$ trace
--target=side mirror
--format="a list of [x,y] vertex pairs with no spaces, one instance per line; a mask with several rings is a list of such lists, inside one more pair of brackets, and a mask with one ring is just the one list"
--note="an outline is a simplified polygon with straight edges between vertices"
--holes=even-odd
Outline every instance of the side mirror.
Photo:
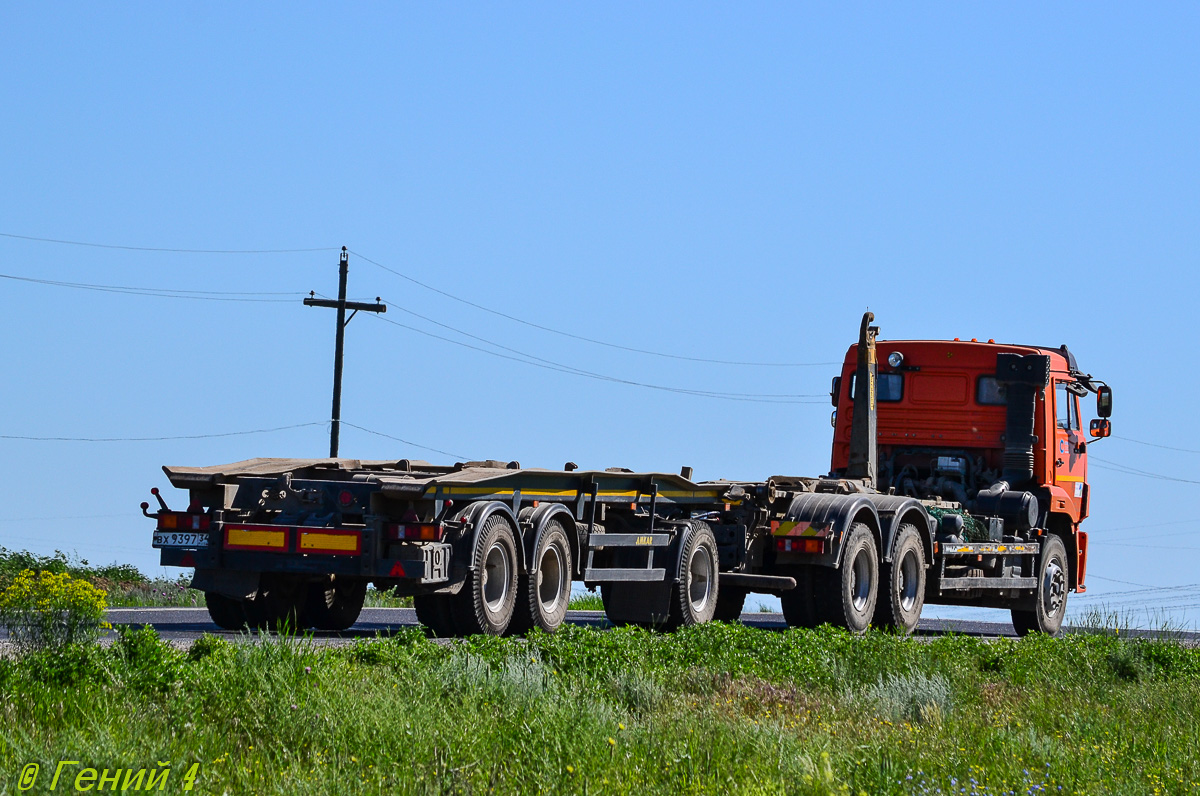
[[841,376],[833,377],[831,389],[831,402],[834,407],[838,406],[841,382]]
[[1097,415],[1101,418],[1107,418],[1111,416],[1112,410],[1112,391],[1110,387],[1106,385],[1100,385],[1097,390]]
[[1108,419],[1100,418],[1090,420],[1089,435],[1094,438],[1104,438],[1111,436],[1111,423]]

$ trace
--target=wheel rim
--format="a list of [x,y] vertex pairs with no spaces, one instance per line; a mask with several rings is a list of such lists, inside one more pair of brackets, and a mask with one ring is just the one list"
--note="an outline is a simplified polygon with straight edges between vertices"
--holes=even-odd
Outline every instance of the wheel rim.
[[488,610],[493,613],[501,611],[508,595],[510,583],[511,563],[509,552],[506,546],[498,542],[492,545],[488,550],[484,560],[482,587],[484,601]]
[[866,610],[873,588],[871,573],[871,559],[869,553],[866,549],[860,549],[855,557],[852,568],[851,593],[853,607],[858,613]]
[[548,614],[553,613],[557,610],[561,601],[563,592],[564,567],[561,554],[556,544],[551,544],[546,549],[538,567],[538,598],[543,612]]
[[689,602],[694,612],[699,613],[704,611],[711,597],[713,578],[713,562],[710,552],[707,547],[701,546],[694,550],[688,567],[689,577],[688,590]]
[[910,550],[902,557],[899,568],[899,604],[903,611],[907,612],[913,610],[917,602],[918,596],[919,564],[915,551]]
[[1042,586],[1043,592],[1043,605],[1047,616],[1056,616],[1064,604],[1066,595],[1066,580],[1064,571],[1057,560],[1052,559],[1047,563],[1044,574]]

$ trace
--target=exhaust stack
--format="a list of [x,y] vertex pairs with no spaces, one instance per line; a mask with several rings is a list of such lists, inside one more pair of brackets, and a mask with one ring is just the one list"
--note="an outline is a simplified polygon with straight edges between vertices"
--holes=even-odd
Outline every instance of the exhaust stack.
[[996,380],[1006,388],[1007,409],[1002,479],[1015,487],[1026,484],[1034,478],[1034,447],[1038,440],[1033,433],[1034,428],[1037,392],[1045,389],[1049,382],[1050,366],[1050,357],[1043,355],[1022,355],[1007,353],[997,354]]

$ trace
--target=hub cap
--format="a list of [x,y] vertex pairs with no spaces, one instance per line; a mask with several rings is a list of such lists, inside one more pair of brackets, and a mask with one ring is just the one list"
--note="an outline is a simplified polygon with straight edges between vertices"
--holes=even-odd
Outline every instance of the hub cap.
[[918,556],[910,549],[903,557],[900,563],[899,572],[900,581],[899,586],[899,605],[906,612],[911,611],[916,604],[918,596],[919,568]]
[[688,596],[693,612],[702,613],[706,607],[711,595],[713,580],[713,562],[710,552],[707,547],[701,546],[696,548],[691,557],[688,568],[689,574]]
[[537,577],[538,587],[538,597],[542,611],[548,614],[554,613],[558,608],[564,593],[563,583],[565,571],[559,549],[553,544],[547,547],[539,564]]
[[870,569],[871,565],[870,555],[866,549],[860,549],[854,560],[851,575],[851,593],[852,603],[856,611],[861,612],[866,609],[874,586],[872,582]]
[[1044,572],[1042,585],[1043,597],[1043,605],[1047,616],[1055,616],[1062,609],[1066,596],[1066,579],[1064,571],[1057,560],[1053,559],[1048,562]]
[[499,543],[495,543],[489,548],[485,557],[482,578],[482,588],[485,605],[490,612],[496,613],[501,611],[509,591],[510,574],[512,570],[510,556],[507,547]]

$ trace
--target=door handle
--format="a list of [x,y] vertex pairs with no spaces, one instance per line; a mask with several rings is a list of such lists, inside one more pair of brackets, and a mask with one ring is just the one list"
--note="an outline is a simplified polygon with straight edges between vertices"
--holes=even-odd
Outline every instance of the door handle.
[[1060,467],[1064,464],[1064,460],[1060,459],[1056,459],[1056,466]]

